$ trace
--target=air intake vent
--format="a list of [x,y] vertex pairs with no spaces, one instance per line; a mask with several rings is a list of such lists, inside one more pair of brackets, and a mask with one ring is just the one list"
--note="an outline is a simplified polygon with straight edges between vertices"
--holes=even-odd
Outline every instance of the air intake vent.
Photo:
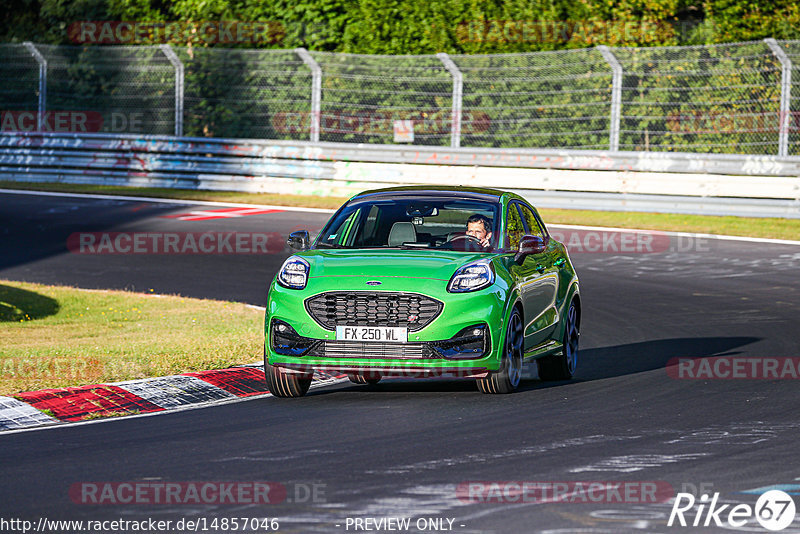
[[317,348],[314,356],[334,358],[360,358],[415,359],[438,358],[437,354],[432,351],[428,343],[394,343],[339,341],[323,341]]
[[444,306],[440,301],[419,294],[396,292],[326,292],[307,299],[305,305],[308,312],[314,320],[324,328],[334,330],[336,326],[372,326],[405,327],[412,332],[422,329],[437,317]]

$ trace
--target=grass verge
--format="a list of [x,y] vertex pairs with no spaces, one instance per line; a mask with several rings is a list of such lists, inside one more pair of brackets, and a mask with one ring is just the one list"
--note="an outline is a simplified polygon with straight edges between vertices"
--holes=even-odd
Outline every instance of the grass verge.
[[112,382],[219,368],[258,361],[262,358],[262,338],[263,312],[238,303],[106,290],[91,290],[0,280],[0,395],[49,388]]
[[[650,229],[657,230],[730,235],[767,238],[796,240],[800,239],[800,219],[735,217],[629,212],[621,212],[551,209],[541,209],[541,214],[547,224],[569,224],[593,226]],[[53,183],[32,183],[0,181],[0,188],[13,189],[153,197],[178,199],[308,207],[336,209],[347,199],[342,197],[327,197],[215,191],[182,190],[162,188],[142,188],[118,186],[105,186]]]

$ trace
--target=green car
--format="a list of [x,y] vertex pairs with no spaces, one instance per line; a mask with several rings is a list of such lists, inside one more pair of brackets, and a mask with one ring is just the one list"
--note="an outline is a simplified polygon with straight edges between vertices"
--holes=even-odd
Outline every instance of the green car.
[[476,379],[479,391],[486,393],[511,393],[519,387],[524,362],[536,360],[541,380],[570,380],[576,369],[581,311],[578,279],[564,245],[551,238],[536,209],[517,194],[491,189],[417,186],[374,190],[354,196],[335,213],[312,244],[307,231],[293,232],[287,242],[298,252],[285,261],[269,288],[265,322],[265,374],[269,390],[278,397],[300,397],[308,391],[314,370],[346,374],[355,384],[375,383],[385,376],[420,377],[451,375]]

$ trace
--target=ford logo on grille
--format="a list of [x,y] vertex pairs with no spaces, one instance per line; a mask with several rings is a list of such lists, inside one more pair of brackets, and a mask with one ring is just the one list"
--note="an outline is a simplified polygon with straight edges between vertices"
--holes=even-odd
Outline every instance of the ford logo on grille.
[[374,281],[367,281],[366,284],[370,286],[378,286],[382,284],[382,282],[372,280]]

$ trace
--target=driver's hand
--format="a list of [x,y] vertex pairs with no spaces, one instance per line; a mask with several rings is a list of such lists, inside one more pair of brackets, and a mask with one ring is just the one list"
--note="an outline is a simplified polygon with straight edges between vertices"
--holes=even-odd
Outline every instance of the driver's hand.
[[490,246],[490,243],[488,238],[485,237],[479,241],[482,247],[487,248]]

